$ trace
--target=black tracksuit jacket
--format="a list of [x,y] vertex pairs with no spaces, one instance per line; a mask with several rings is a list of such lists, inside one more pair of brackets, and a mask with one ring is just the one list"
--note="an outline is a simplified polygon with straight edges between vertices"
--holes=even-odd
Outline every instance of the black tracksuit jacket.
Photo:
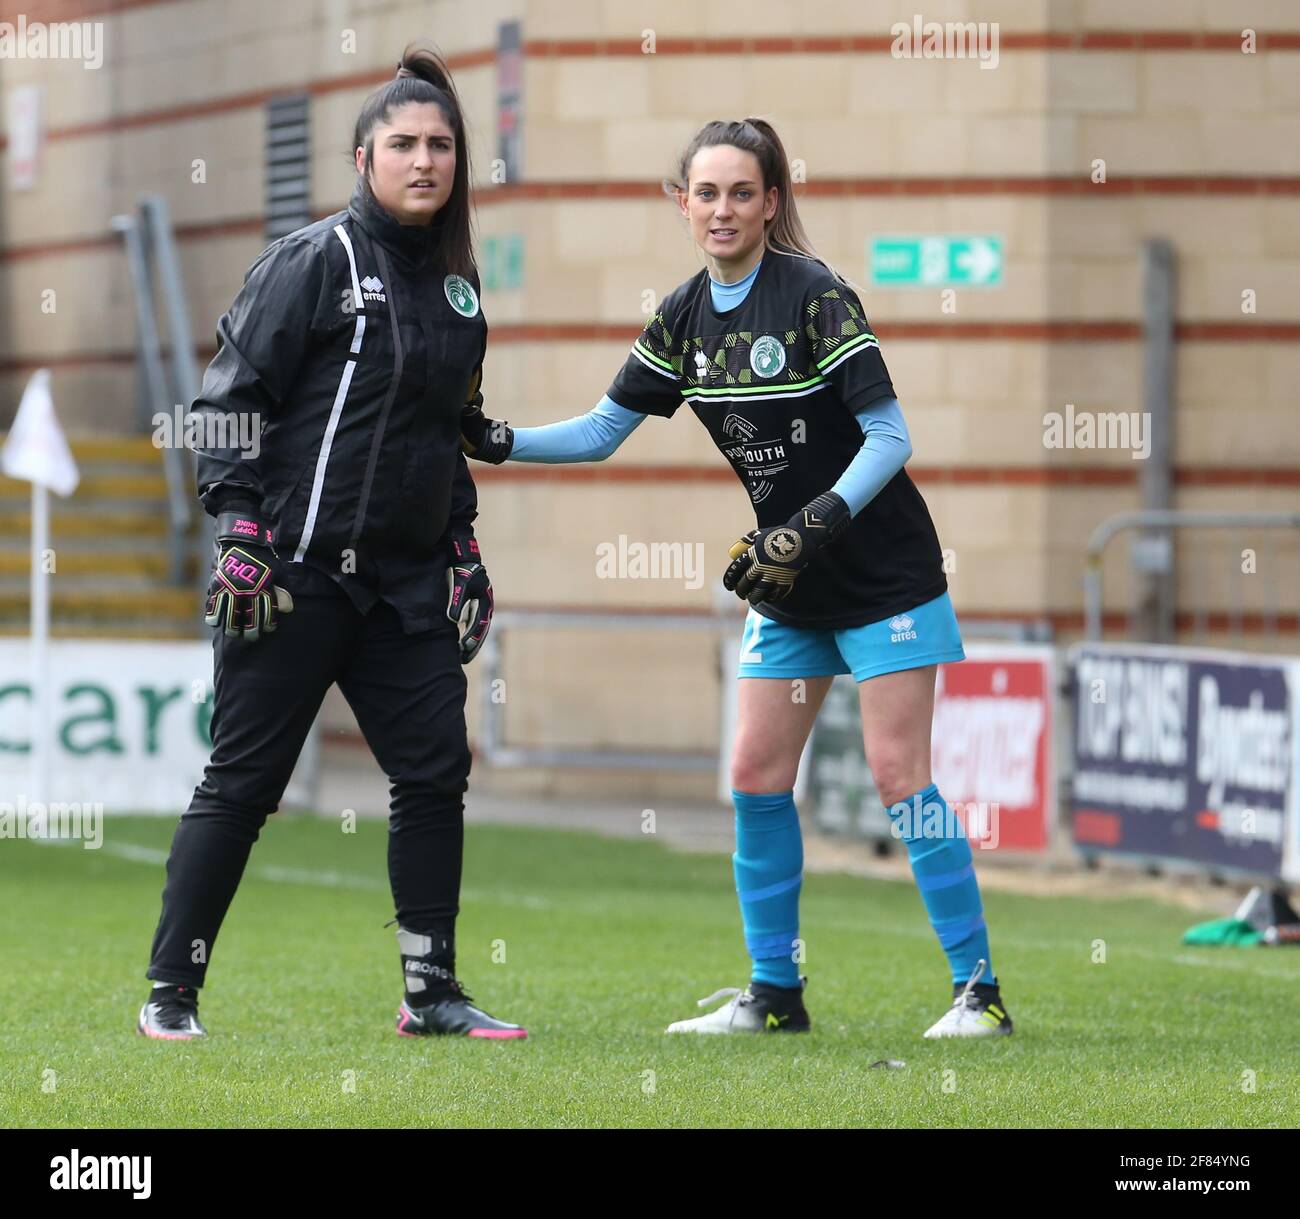
[[218,322],[218,347],[191,411],[228,417],[251,413],[262,440],[255,460],[238,448],[239,428],[229,426],[230,445],[199,447],[215,433],[205,429],[196,445],[198,493],[209,514],[235,503],[261,509],[291,592],[329,591],[328,578],[339,584],[363,613],[381,598],[398,610],[405,633],[427,630],[445,617],[450,540],[472,536],[478,497],[459,443],[460,410],[480,378],[488,331],[478,300],[478,281],[451,276],[434,255],[439,226],[401,226],[358,177],[348,208],[275,241],[254,262],[234,303]]

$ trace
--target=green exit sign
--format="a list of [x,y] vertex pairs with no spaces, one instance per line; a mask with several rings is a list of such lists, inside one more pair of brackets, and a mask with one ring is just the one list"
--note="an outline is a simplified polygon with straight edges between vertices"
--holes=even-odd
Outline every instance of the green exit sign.
[[524,262],[524,242],[522,234],[491,235],[483,239],[480,251],[480,272],[482,287],[490,291],[517,289],[522,286]]
[[869,276],[873,284],[883,286],[999,286],[1003,280],[1003,243],[1001,237],[980,235],[934,235],[872,238],[868,250]]

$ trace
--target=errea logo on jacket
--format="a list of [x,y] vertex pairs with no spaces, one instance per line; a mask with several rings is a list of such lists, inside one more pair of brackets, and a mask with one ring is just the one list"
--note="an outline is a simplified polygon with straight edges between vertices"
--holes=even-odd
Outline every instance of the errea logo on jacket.
[[363,300],[378,303],[386,303],[386,299],[383,282],[373,275],[369,275],[359,282],[362,289]]

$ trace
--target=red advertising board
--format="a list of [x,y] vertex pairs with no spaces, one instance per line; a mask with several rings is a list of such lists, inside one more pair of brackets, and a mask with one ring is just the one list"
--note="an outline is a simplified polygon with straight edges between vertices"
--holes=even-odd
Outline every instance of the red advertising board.
[[967,645],[967,660],[939,667],[932,739],[934,780],[951,808],[962,815],[972,847],[987,850],[1039,851],[1048,847],[1056,806],[1053,742],[1054,667],[1051,647]]

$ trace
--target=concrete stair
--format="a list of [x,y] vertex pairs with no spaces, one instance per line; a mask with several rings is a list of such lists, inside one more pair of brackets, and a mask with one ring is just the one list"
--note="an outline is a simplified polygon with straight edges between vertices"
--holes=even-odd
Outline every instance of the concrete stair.
[[[147,435],[69,438],[82,480],[70,498],[50,494],[50,544],[54,551],[55,572],[50,575],[51,634],[55,637],[198,638],[207,632],[201,623],[196,556],[187,556],[184,585],[170,582],[169,519],[163,457]],[[0,477],[0,636],[22,636],[29,631],[31,484]]]

